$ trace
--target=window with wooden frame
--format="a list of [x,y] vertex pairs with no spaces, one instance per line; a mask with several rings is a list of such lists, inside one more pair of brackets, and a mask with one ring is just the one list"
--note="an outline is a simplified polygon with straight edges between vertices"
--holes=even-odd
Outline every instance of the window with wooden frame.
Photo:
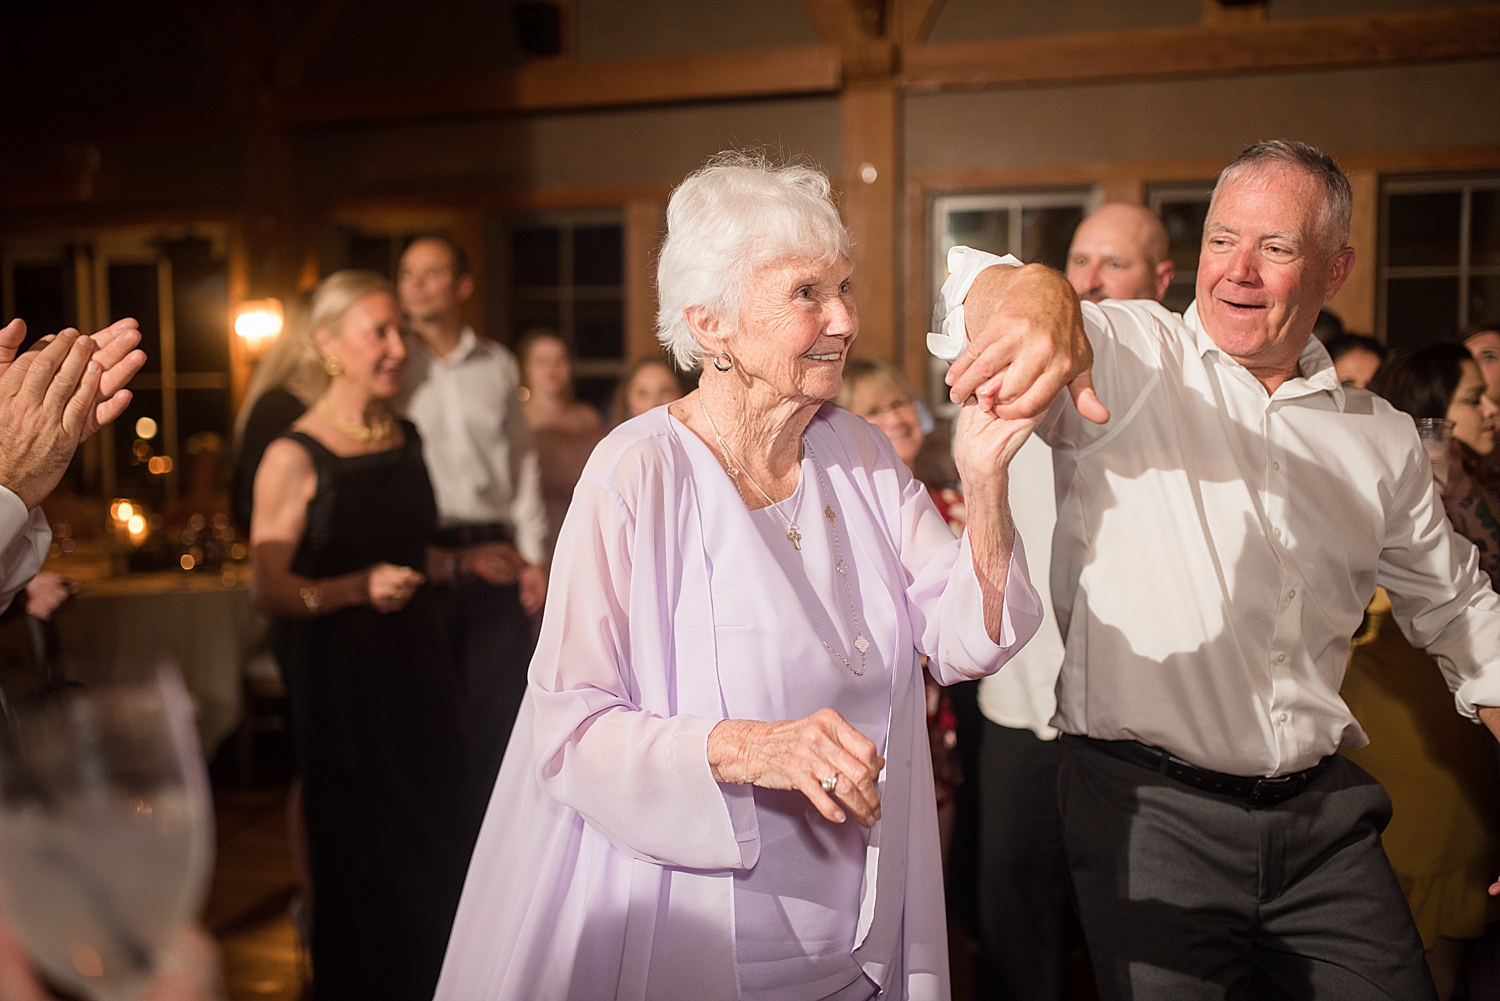
[[198,463],[227,462],[232,422],[228,270],[225,226],[207,223],[190,227],[97,230],[0,238],[0,286],[5,320],[17,315],[28,322],[28,342],[71,325],[90,332],[126,315],[138,319],[147,363],[132,382],[133,401],[124,415],[81,448],[62,486],[64,491],[106,500],[130,496],[157,514],[187,503],[206,504],[208,498],[188,496],[218,490],[218,471],[194,469]]
[[626,364],[625,307],[624,214],[618,210],[581,210],[519,215],[495,212],[485,218],[485,239],[491,279],[501,293],[490,298],[491,329],[504,332],[503,339],[512,344],[533,330],[552,330],[571,346],[575,357],[575,390],[578,397],[605,410]]
[[1500,174],[1416,178],[1389,178],[1382,183],[1380,211],[1380,247],[1377,316],[1378,335],[1393,348],[1404,349],[1450,339],[1471,323],[1500,319]]
[[1185,311],[1195,298],[1195,284],[1203,231],[1215,181],[1148,185],[1146,195],[1147,206],[1161,218],[1168,234],[1169,256],[1175,264],[1175,273],[1163,301],[1168,308],[1179,313]]
[[[1025,263],[1041,263],[1064,271],[1074,229],[1101,200],[1096,188],[1083,189],[1011,191],[941,195],[932,199],[930,272],[934,297],[948,276],[947,255],[954,246],[967,246],[999,255],[1013,254]],[[945,409],[948,399],[943,377],[947,363],[932,358],[927,388],[928,402],[936,410]]]

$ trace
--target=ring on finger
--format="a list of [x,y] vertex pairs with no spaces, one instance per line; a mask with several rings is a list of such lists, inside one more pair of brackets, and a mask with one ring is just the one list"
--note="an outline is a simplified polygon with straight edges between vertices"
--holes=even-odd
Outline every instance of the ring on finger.
[[838,779],[837,775],[821,778],[820,783],[823,790],[828,793],[833,793],[837,787]]

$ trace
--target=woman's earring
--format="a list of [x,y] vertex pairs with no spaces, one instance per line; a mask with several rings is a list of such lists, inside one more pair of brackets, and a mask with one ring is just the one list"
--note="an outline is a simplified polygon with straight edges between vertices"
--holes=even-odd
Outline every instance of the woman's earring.
[[329,355],[325,356],[323,364],[324,370],[328,376],[333,377],[340,375],[343,371],[343,366],[337,357]]
[[[730,371],[733,366],[732,360],[725,350],[713,356],[712,362],[715,369],[722,373]],[[723,360],[721,364],[721,357]]]

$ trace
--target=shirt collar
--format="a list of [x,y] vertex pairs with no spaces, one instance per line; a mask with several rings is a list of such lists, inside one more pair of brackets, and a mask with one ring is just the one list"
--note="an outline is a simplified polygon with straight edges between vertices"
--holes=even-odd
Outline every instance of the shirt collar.
[[471,326],[465,325],[461,330],[459,342],[453,352],[446,358],[440,358],[423,342],[418,339],[422,349],[432,363],[449,367],[453,367],[459,365],[477,351],[480,346],[479,339]]
[[[1329,354],[1319,339],[1311,335],[1298,359],[1299,376],[1282,384],[1270,398],[1282,400],[1328,392],[1339,410],[1344,410],[1345,394]],[[1237,362],[1222,351],[1203,327],[1194,301],[1183,314],[1183,320],[1194,333],[1196,348],[1201,358],[1211,351],[1229,363],[1238,366]]]

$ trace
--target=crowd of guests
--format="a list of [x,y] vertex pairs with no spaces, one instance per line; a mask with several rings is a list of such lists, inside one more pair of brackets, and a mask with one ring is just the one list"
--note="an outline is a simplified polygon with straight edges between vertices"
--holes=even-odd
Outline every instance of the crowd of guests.
[[[1298,142],[1251,146],[1220,175],[1206,223],[1194,305],[1180,316],[1159,305],[1175,274],[1162,221],[1139,206],[1105,205],[1077,227],[1064,273],[958,246],[950,254],[928,347],[945,361],[955,415],[940,423],[902,369],[849,354],[859,330],[848,238],[823,173],[738,152],[717,156],[673,192],[658,269],[660,356],[623,373],[607,416],[575,397],[571,346],[554,331],[528,331],[512,353],[462,322],[475,281],[462,248],[442,234],[411,241],[394,282],[365,271],[333,273],[259,367],[237,426],[235,514],[251,528],[257,606],[274,618],[273,644],[287,682],[298,782],[291,804],[318,997],[483,999],[589,997],[840,999],[947,997],[949,917],[978,941],[983,997],[1062,999],[1071,946],[1086,940],[1101,997],[1451,998],[1464,978],[1464,947],[1490,932],[1500,855],[1500,611],[1499,329],[1482,323],[1457,340],[1391,356],[1379,341],[1323,326],[1350,265],[1348,181],[1328,156]],[[70,443],[116,416],[137,357],[130,324],[40,350],[62,377],[66,352],[104,356],[103,375],[68,375],[96,416],[72,418]],[[1433,421],[1447,438],[1447,462],[1429,459],[1412,422]],[[24,966],[0,933],[0,986]],[[0,370],[0,405],[34,383]],[[29,482],[0,467],[0,480],[29,508]]]

